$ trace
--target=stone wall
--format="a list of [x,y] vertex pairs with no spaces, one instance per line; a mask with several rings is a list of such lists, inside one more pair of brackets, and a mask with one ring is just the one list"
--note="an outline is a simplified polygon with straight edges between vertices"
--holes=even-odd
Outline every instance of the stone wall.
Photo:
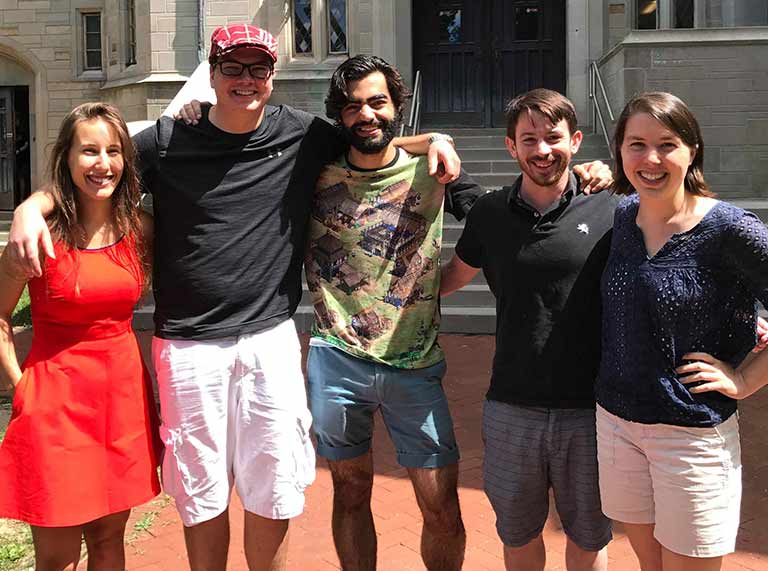
[[768,200],[768,48],[768,29],[758,28],[711,30],[676,30],[633,32],[601,61],[601,70],[613,109],[618,115],[627,99],[643,91],[669,91],[683,99],[695,113],[701,125],[705,144],[705,173],[714,190],[727,199]]

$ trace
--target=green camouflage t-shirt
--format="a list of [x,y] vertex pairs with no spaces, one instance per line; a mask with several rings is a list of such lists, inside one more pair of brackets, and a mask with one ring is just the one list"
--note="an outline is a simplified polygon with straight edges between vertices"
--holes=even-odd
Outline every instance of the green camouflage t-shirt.
[[[414,157],[399,149],[397,160],[380,170],[366,171],[353,168],[343,159],[326,167],[320,175],[314,194],[305,269],[315,315],[312,336],[325,341],[353,355],[400,368],[412,369],[428,367],[442,360],[444,355],[437,342],[440,318],[438,303],[439,295],[444,186],[428,175],[426,157]],[[358,342],[353,343],[343,340],[350,337]]]

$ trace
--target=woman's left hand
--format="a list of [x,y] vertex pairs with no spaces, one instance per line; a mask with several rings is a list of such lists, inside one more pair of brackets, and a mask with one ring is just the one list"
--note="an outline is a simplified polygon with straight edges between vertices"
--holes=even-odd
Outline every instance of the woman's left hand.
[[707,353],[699,352],[684,354],[683,359],[690,362],[676,368],[676,372],[681,375],[680,381],[685,384],[697,382],[703,383],[688,390],[693,394],[716,391],[735,399],[742,399],[747,397],[752,393],[741,372],[737,369]]

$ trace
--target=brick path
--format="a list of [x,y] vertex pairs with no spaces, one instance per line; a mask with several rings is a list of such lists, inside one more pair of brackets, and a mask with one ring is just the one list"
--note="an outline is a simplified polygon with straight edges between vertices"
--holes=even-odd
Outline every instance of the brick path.
[[[481,405],[488,381],[494,340],[488,336],[445,335],[440,339],[448,357],[449,369],[445,384],[454,417],[457,438],[462,452],[459,493],[467,534],[466,571],[503,569],[500,544],[495,533],[493,514],[482,490],[480,424]],[[726,558],[724,571],[767,571],[768,565],[768,388],[741,405],[741,419],[744,477],[742,520],[737,553]],[[378,421],[374,438],[375,481],[372,504],[378,536],[380,571],[403,571],[423,568],[419,554],[420,515],[406,474],[395,462],[394,452],[382,423]],[[128,567],[130,571],[171,571],[187,569],[182,528],[172,503],[162,498],[134,510],[129,528]],[[308,489],[306,512],[293,522],[289,553],[289,570],[328,571],[340,568],[333,548],[330,527],[332,489],[329,472],[320,460],[316,482]],[[553,510],[544,532],[548,547],[548,571],[564,569],[564,536]],[[636,571],[638,567],[627,540],[620,530],[615,530],[615,538],[609,547],[610,571]],[[231,511],[232,537],[229,570],[246,570],[242,546],[242,509],[235,497]],[[149,531],[132,531],[133,523],[157,512]],[[20,353],[25,354],[29,336],[25,332],[17,336]],[[147,359],[150,336],[148,332],[140,332],[139,337]]]
[[[500,544],[495,533],[494,516],[482,490],[481,471],[482,452],[480,436],[480,419],[482,400],[488,381],[493,345],[491,336],[442,336],[441,342],[447,353],[449,371],[445,383],[454,417],[457,437],[462,453],[459,494],[467,533],[467,549],[464,569],[468,571],[504,569]],[[381,422],[377,422],[374,443],[375,481],[372,504],[378,537],[380,571],[399,571],[423,569],[419,554],[420,515],[405,471],[395,463],[394,452]],[[744,402],[741,418],[745,489],[738,552],[726,559],[725,571],[768,570],[768,408],[768,389]],[[289,570],[327,571],[340,569],[331,539],[330,522],[332,490],[330,474],[320,460],[316,481],[308,490],[306,512],[293,522],[289,553]],[[160,509],[150,532],[140,532],[128,546],[128,569],[132,571],[174,570],[187,568],[181,525],[171,502]],[[556,517],[551,515],[545,530],[545,540],[548,546],[548,570],[563,570],[565,539]],[[610,569],[618,571],[636,570],[638,566],[625,536],[618,529],[609,548]],[[231,509],[232,539],[229,569],[236,570],[246,569],[242,546],[242,510],[236,498]],[[140,519],[146,510],[155,511],[157,507],[151,504],[135,511],[133,521]]]

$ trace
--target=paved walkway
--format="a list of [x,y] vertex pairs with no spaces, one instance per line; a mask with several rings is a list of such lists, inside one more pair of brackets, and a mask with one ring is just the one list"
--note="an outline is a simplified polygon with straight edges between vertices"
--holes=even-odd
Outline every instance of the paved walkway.
[[[449,369],[445,384],[449,396],[462,455],[459,493],[467,534],[466,571],[503,569],[500,544],[495,533],[494,516],[482,490],[480,423],[482,400],[487,387],[494,340],[488,336],[451,336],[442,336],[441,342],[447,353]],[[419,554],[420,515],[405,471],[396,464],[393,450],[382,423],[378,421],[374,438],[374,453],[376,477],[373,495],[373,510],[378,536],[380,571],[398,571],[424,569]],[[742,506],[742,522],[737,553],[726,558],[725,571],[768,571],[768,389],[743,402],[741,419],[745,490]],[[170,571],[187,569],[181,524],[170,499],[162,497],[135,510],[129,528],[128,569],[132,571]],[[308,489],[306,512],[293,522],[289,553],[289,570],[328,571],[340,568],[333,547],[330,529],[332,487],[329,473],[320,460],[316,482]],[[548,546],[548,571],[564,569],[565,539],[553,509],[545,531],[545,540]],[[609,550],[611,571],[637,570],[638,566],[625,536],[617,529]],[[235,497],[231,511],[232,539],[229,570],[246,570],[242,546],[242,509]],[[141,331],[140,338],[147,357],[150,335]],[[22,352],[27,342],[23,334],[19,340]]]
[[[442,336],[441,342],[447,353],[449,371],[445,383],[454,417],[457,437],[461,449],[460,498],[467,534],[467,549],[464,569],[468,571],[504,569],[500,544],[496,536],[494,516],[482,490],[480,423],[483,396],[487,386],[494,342],[490,336]],[[420,515],[405,471],[395,463],[395,456],[382,422],[377,422],[374,453],[376,476],[372,501],[379,546],[379,570],[384,571],[424,570],[419,554]],[[768,567],[768,402],[768,389],[744,403],[741,417],[745,488],[738,553],[726,559],[724,569],[730,571],[765,571]],[[289,570],[327,571],[340,569],[333,547],[330,529],[332,489],[330,474],[320,460],[316,481],[308,490],[306,512],[293,522],[289,553]],[[186,561],[181,525],[171,502],[157,501],[135,512],[133,521],[141,520],[145,513],[159,510],[149,531],[135,533],[128,549],[128,569],[145,571],[185,569]],[[553,509],[545,531],[545,540],[548,546],[548,571],[564,569],[565,539]],[[618,529],[609,548],[610,569],[618,571],[637,570],[637,564],[626,537]],[[233,537],[229,569],[236,570],[246,569],[242,547],[242,509],[235,498],[231,514]]]

